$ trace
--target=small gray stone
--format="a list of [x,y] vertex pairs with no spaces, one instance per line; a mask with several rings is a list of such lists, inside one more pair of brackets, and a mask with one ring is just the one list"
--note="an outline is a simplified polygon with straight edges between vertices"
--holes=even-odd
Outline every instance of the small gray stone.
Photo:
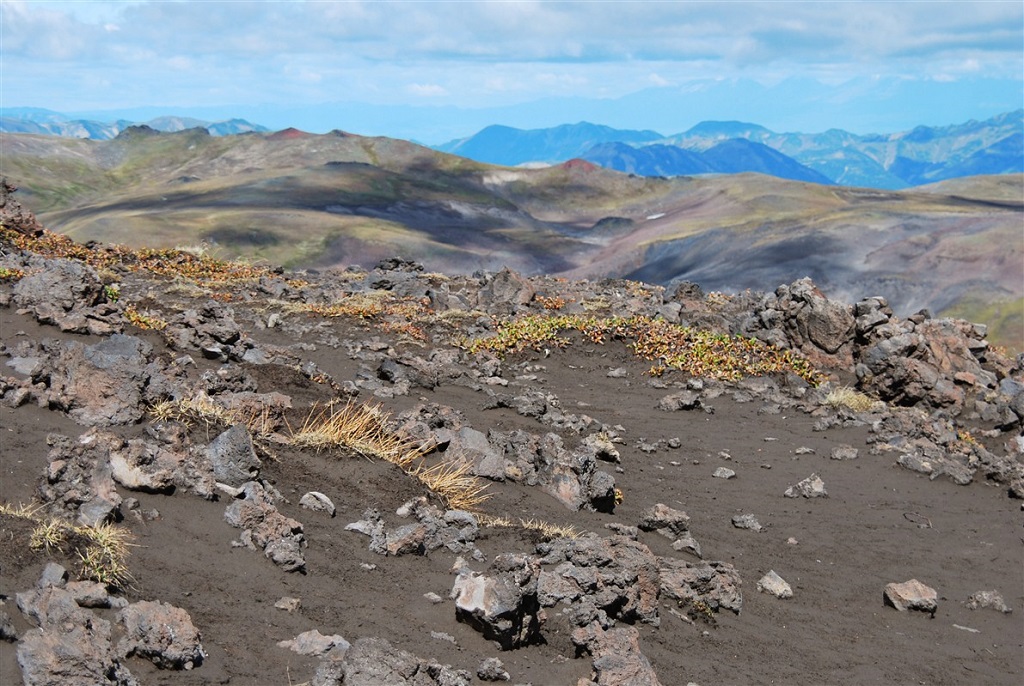
[[338,634],[328,636],[321,634],[318,630],[314,629],[298,635],[293,639],[277,642],[279,647],[287,648],[301,655],[312,656],[322,656],[335,649],[336,655],[339,651],[347,651],[351,644]]
[[292,612],[298,609],[301,605],[301,600],[298,598],[285,596],[278,600],[274,605],[275,608],[289,612]]
[[435,631],[431,631],[431,637],[437,640],[442,640],[453,644],[457,644],[456,639],[448,633]]
[[671,544],[674,551],[686,551],[691,553],[702,559],[702,554],[700,545],[693,537],[691,533],[687,531]]
[[658,409],[666,411],[691,410],[701,408],[701,403],[700,394],[691,390],[688,390],[678,393],[663,397],[658,404]]
[[909,470],[928,475],[931,475],[935,470],[933,462],[924,456],[916,454],[901,454],[897,460],[897,464]]
[[792,498],[801,497],[808,498],[827,497],[828,495],[823,482],[817,474],[812,475],[793,486],[786,489],[784,496]]
[[736,476],[736,472],[735,471],[725,467],[719,467],[713,472],[713,477],[724,479],[730,479]]
[[858,450],[849,445],[844,444],[835,447],[831,450],[830,457],[834,460],[847,460],[856,459],[859,454]]
[[656,531],[672,539],[676,538],[688,530],[689,516],[684,512],[670,507],[661,503],[657,503],[645,511],[639,523],[639,528],[644,531]]
[[262,464],[255,452],[250,434],[243,424],[235,424],[219,435],[206,447],[205,454],[212,465],[216,481],[235,487],[239,487],[255,478]]
[[337,512],[334,504],[329,497],[322,493],[317,491],[310,491],[303,495],[299,502],[300,506],[313,511],[326,513],[333,518]]
[[10,642],[15,642],[18,638],[17,632],[9,615],[4,610],[0,609],[0,640]]
[[767,574],[758,581],[757,586],[758,591],[769,593],[781,599],[787,599],[793,597],[793,591],[789,584],[778,575],[774,570],[770,570]]
[[67,583],[66,588],[73,596],[75,601],[78,606],[86,608],[107,608],[111,607],[111,598],[105,585],[94,581],[74,581]]
[[68,580],[68,572],[64,567],[54,562],[50,562],[45,566],[40,578],[37,582],[37,588],[43,588],[50,587],[63,588]]
[[510,675],[504,668],[502,661],[495,657],[483,659],[477,669],[477,677],[482,681],[507,681],[511,679]]
[[759,533],[763,528],[757,519],[754,514],[744,514],[742,515],[737,515],[732,518],[732,525],[737,528],[751,530]]
[[1011,613],[1012,609],[1006,604],[1002,595],[996,590],[978,591],[971,595],[967,602],[968,608],[974,610],[981,608],[991,608],[1003,613]]

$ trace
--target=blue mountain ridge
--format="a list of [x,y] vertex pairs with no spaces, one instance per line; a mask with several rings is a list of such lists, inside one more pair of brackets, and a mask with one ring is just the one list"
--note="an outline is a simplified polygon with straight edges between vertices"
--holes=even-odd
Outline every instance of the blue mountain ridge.
[[[660,137],[656,132],[614,129],[582,122],[575,125],[525,131],[506,126],[490,126],[475,135],[435,147],[482,162],[512,166],[536,162],[555,163],[578,157],[612,169],[646,176],[668,176],[713,173],[757,172],[794,180],[889,189],[899,189],[962,176],[1024,172],[1024,108],[979,121],[940,127],[918,126],[907,132],[859,135],[833,128],[820,134],[776,133],[760,125],[736,121],[704,121],[682,133]],[[580,150],[586,140],[595,141],[589,149]]]

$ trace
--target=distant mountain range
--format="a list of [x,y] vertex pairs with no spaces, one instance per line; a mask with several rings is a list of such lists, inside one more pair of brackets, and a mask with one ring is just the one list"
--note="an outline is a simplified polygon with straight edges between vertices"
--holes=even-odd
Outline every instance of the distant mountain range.
[[435,148],[487,163],[513,166],[534,163],[557,163],[578,157],[615,170],[646,176],[671,176],[710,173],[758,172],[793,180],[896,190],[971,175],[1016,173],[1024,171],[1024,108],[984,120],[943,127],[920,126],[902,133],[859,135],[836,129],[817,134],[776,133],[760,125],[733,121],[703,122],[680,134],[663,136],[652,131],[618,130],[585,122],[546,129],[523,130],[493,125],[470,137],[439,145]]
[[[1024,247],[1024,174],[975,176],[899,191],[842,187],[749,173],[659,178],[614,172],[581,159],[536,169],[489,165],[396,139],[364,137],[339,131],[320,135],[295,130],[217,137],[200,127],[166,134],[138,126],[105,141],[0,132],[4,175],[20,188],[19,198],[48,227],[79,239],[155,247],[200,246],[223,258],[259,259],[296,268],[367,267],[395,255],[418,260],[429,272],[464,273],[507,266],[520,271],[589,279],[632,278],[669,286],[686,279],[713,291],[767,290],[809,275],[831,296],[851,301],[880,294],[903,316],[923,308],[990,324],[990,340],[1019,349],[1024,338],[1024,284],[1020,281]],[[730,151],[737,161],[783,156],[761,143],[737,136],[737,125],[707,124],[692,133],[710,142],[703,151],[656,144],[714,166]],[[906,145],[924,145],[944,137],[918,130]]]
[[216,122],[211,122],[189,117],[165,116],[156,117],[144,122],[137,122],[121,119],[110,123],[85,119],[75,119],[61,113],[41,108],[0,108],[0,132],[26,133],[98,140],[111,140],[130,127],[141,124],[162,132],[175,132],[193,128],[204,128],[213,136],[221,136],[252,132],[268,132],[267,128],[237,118]]
[[[940,127],[919,126],[899,133],[858,135],[835,128],[821,133],[778,133],[757,124],[734,121],[704,121],[681,133],[666,136],[653,130],[620,129],[586,122],[529,130],[500,125],[487,126],[474,135],[438,145],[434,149],[484,163],[511,166],[557,164],[577,157],[610,169],[643,176],[684,176],[702,174],[755,172],[795,181],[895,190],[966,176],[1024,172],[1024,108],[979,121]],[[83,119],[40,108],[0,108],[0,132],[40,134],[99,140],[110,140],[137,123],[124,119],[110,122]],[[202,127],[215,136],[270,131],[239,117],[216,122],[183,116],[155,116],[142,123],[154,130],[168,133]]]

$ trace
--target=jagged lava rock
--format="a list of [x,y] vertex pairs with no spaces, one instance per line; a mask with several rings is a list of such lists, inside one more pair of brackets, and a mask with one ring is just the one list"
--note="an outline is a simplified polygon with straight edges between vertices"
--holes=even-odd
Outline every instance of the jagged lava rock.
[[489,639],[497,641],[503,650],[508,650],[540,641],[540,631],[543,620],[537,595],[537,580],[541,569],[537,560],[525,555],[508,553],[497,556],[491,566],[489,575],[479,575],[467,569],[457,576],[450,596],[455,600],[457,619],[470,625]]

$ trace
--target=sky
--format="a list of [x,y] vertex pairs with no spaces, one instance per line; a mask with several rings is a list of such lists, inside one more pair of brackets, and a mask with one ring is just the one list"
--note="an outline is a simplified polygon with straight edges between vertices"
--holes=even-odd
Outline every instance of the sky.
[[[1021,0],[952,2],[803,2],[569,1],[248,2],[0,0],[0,107],[33,106],[69,113],[156,107],[169,110],[221,106],[264,106],[252,113],[311,110],[326,103],[361,103],[396,110],[428,107],[451,112],[523,107],[527,102],[578,99],[612,101],[650,88],[684,93],[696,83],[749,81],[767,89],[788,82],[816,83],[833,90],[855,83],[862,97],[886,97],[871,92],[871,84],[910,84],[973,99],[963,85],[984,80],[992,114],[1024,106],[1024,4]],[[931,100],[920,103],[922,117],[943,118]],[[637,111],[635,128],[646,127],[643,111]],[[950,107],[948,123],[958,123],[959,110]]]

